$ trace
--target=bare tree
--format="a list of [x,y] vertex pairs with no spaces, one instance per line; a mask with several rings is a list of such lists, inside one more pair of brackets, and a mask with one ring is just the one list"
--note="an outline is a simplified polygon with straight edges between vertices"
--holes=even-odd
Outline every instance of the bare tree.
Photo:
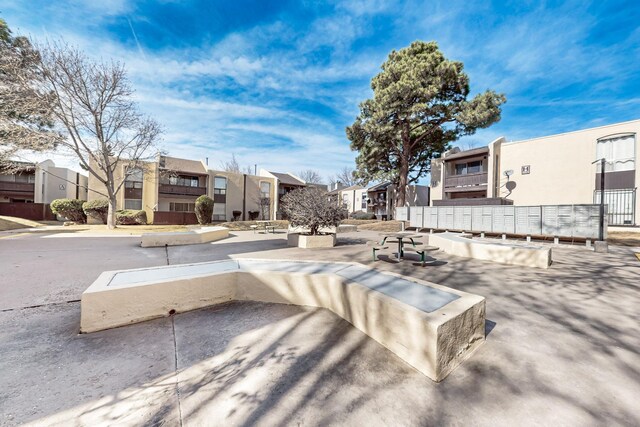
[[[147,163],[156,153],[156,146],[161,134],[161,129],[157,122],[141,113],[132,99],[133,91],[127,78],[124,66],[117,62],[94,62],[79,50],[63,43],[45,44],[40,49],[40,59],[36,65],[42,80],[36,91],[41,98],[45,99],[53,95],[53,117],[67,136],[58,145],[71,152],[77,157],[82,168],[104,185],[104,191],[93,190],[109,199],[107,225],[110,229],[115,227],[116,197],[128,177],[145,170]],[[123,170],[122,180],[118,178],[119,170]]]
[[357,178],[354,169],[345,166],[344,168],[339,171],[336,175],[329,177],[330,183],[332,184],[337,182],[341,182],[344,186],[349,187],[354,185],[358,185],[367,186],[369,181],[364,181]]
[[283,196],[281,208],[282,212],[286,216],[293,227],[303,227],[309,229],[309,234],[314,235],[320,234],[320,229],[327,227],[337,227],[341,220],[347,217],[348,212],[345,207],[335,205],[327,196],[325,192],[317,188],[311,187],[304,187],[292,191]]
[[316,184],[320,184],[323,180],[321,176],[317,171],[310,169],[305,169],[307,170],[303,170],[298,173],[298,177],[300,178],[307,183]]
[[227,161],[221,161],[221,166],[224,171],[241,174],[241,169],[239,163],[236,158],[235,154],[232,154],[232,156],[231,160]]
[[252,165],[247,165],[245,169],[245,173],[249,175],[254,175],[255,173],[254,167],[250,166]]
[[41,76],[38,72],[38,64],[40,56],[26,37],[13,37],[5,21],[0,18],[0,172],[15,172],[20,164],[11,160],[23,150],[36,151],[42,151],[51,149],[64,138],[53,129],[53,96],[45,94],[41,96],[33,89],[41,83]]

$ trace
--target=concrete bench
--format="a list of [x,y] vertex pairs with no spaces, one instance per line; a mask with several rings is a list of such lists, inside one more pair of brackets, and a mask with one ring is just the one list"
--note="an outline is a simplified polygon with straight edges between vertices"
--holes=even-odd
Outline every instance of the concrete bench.
[[141,239],[141,247],[155,247],[181,245],[201,244],[219,240],[229,236],[229,229],[225,227],[215,226],[210,227],[204,227],[182,232],[148,233],[142,234]]
[[440,381],[484,342],[485,298],[427,282],[390,273],[383,273],[356,263],[317,262],[240,259],[194,264],[105,272],[83,293],[81,301],[81,332],[86,333],[121,326],[235,300],[291,304],[327,308],[393,352],[412,366],[435,381]]
[[552,256],[551,249],[540,246],[526,245],[512,245],[501,243],[486,242],[474,240],[473,241],[470,234],[446,232],[442,233],[428,234],[429,245],[437,246],[443,251],[452,255],[496,262],[506,264],[542,268],[548,268],[552,262]]
[[339,224],[337,228],[337,233],[357,232],[357,225],[349,224]]

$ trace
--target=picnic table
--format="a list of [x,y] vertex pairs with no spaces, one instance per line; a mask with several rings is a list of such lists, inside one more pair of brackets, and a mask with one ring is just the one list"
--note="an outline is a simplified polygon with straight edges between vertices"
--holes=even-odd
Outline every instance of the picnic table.
[[383,238],[381,243],[385,244],[383,243],[388,239],[396,239],[398,243],[398,262],[400,262],[403,255],[403,244],[406,242],[411,242],[412,245],[415,246],[415,240],[421,239],[422,235],[405,232],[399,232],[397,233],[384,233],[380,234]]
[[271,221],[269,220],[258,220],[260,221],[255,221],[257,225],[264,228],[265,235],[267,232],[268,234],[268,230],[271,229],[272,233],[275,233],[275,226],[271,225]]

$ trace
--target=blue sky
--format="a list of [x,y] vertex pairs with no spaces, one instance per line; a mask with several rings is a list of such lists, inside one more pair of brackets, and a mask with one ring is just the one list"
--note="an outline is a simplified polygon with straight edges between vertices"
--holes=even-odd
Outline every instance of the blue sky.
[[[356,153],[350,151],[344,130],[358,114],[358,103],[371,96],[370,81],[391,50],[408,46],[413,40],[437,41],[446,57],[464,62],[473,93],[491,89],[507,94],[501,122],[459,141],[464,148],[486,144],[499,136],[517,140],[640,118],[640,5],[637,1],[563,2],[514,1],[510,2],[476,2],[451,0],[443,2],[332,1],[223,1],[31,0],[1,2],[0,14],[15,32],[41,39],[61,37],[98,58],[120,60],[126,64],[142,110],[157,119],[165,128],[162,146],[171,155],[196,159],[208,157],[210,166],[215,167],[235,154],[242,166],[255,165],[278,171],[318,170],[325,177],[347,166],[353,167]],[[68,160],[57,159],[57,163],[74,164]]]

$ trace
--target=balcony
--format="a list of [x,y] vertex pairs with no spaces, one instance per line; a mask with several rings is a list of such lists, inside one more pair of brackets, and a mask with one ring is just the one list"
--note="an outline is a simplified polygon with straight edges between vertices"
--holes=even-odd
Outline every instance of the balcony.
[[488,172],[482,172],[478,173],[459,175],[454,175],[446,176],[444,182],[445,192],[475,191],[485,191],[488,181]]
[[34,193],[35,183],[22,183],[12,182],[0,181],[0,194],[11,196],[26,196],[33,197]]
[[167,195],[191,196],[195,196],[195,197],[207,194],[207,187],[199,187],[185,186],[165,184],[159,184],[159,193]]

